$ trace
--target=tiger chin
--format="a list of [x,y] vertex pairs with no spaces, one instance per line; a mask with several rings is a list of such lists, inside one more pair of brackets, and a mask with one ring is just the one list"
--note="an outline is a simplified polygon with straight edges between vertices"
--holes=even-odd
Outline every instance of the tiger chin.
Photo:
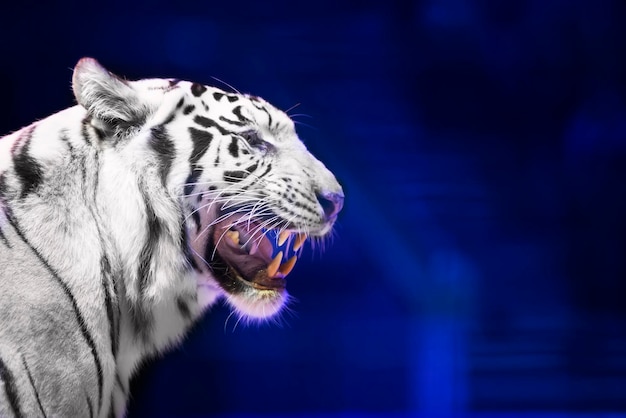
[[30,125],[0,139],[0,417],[77,416],[104,417],[125,415],[130,379],[142,362],[179,343],[191,326],[217,301],[224,298],[241,317],[259,321],[277,314],[289,299],[286,280],[306,246],[329,235],[343,204],[344,194],[333,174],[309,152],[297,136],[292,119],[261,98],[174,79],[127,81],[109,72],[93,59],[84,57],[75,67],[71,85],[78,104]]

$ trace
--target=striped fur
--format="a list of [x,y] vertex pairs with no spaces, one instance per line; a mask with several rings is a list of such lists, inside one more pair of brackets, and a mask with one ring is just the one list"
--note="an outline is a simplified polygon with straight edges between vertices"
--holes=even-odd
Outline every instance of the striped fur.
[[[270,229],[323,237],[331,230],[344,195],[333,175],[300,142],[289,117],[258,97],[226,92],[196,83],[167,79],[154,79],[129,82],[112,75],[91,58],[81,60],[74,69],[73,88],[78,104],[0,139],[0,417],[123,416],[131,377],[141,362],[179,343],[190,326],[214,303],[222,297],[244,318],[265,318],[277,314],[289,298],[285,289],[255,285],[236,273],[237,269],[220,257],[218,221],[229,216],[260,226],[253,233],[267,234]],[[332,196],[332,211],[322,196]]]

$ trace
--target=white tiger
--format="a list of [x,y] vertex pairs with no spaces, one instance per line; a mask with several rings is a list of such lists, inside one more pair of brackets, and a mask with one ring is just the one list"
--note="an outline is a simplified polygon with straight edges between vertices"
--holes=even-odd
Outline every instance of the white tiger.
[[344,201],[342,189],[331,172],[302,145],[288,116],[258,97],[227,92],[195,83],[170,79],[150,79],[128,82],[110,73],[91,58],[83,58],[74,68],[73,89],[78,104],[0,139],[0,417],[123,417],[131,377],[142,361],[178,343],[193,323],[222,296],[244,318],[265,318],[277,314],[288,298],[285,282],[307,237],[325,237],[331,230]]

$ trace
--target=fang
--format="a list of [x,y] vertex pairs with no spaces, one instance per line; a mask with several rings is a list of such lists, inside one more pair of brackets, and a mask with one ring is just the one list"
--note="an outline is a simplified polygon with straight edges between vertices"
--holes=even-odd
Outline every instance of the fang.
[[279,247],[283,245],[291,235],[288,231],[284,231],[280,233],[278,241],[278,245]]
[[297,251],[301,248],[303,244],[306,240],[308,238],[307,234],[303,233],[299,233],[296,238],[293,247],[293,251]]
[[285,277],[292,271],[295,265],[297,260],[297,257],[298,256],[294,255],[288,260],[280,267],[279,272]]
[[270,263],[267,268],[267,276],[271,278],[275,276],[277,272],[283,257],[283,253],[281,250],[274,258]]

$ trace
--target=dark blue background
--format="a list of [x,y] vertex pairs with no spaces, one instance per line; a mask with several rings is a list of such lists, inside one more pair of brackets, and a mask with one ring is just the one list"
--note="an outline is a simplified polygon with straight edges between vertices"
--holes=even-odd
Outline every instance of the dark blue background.
[[491,0],[251,2],[119,1],[42,3],[27,1],[3,4],[0,16],[1,131],[6,133],[72,104],[71,69],[80,56],[93,56],[113,71],[130,79],[166,76],[220,85],[212,75],[287,109],[298,103],[299,133],[309,148],[333,170],[344,186],[347,198],[333,244],[323,253],[304,257],[290,277],[290,291],[298,300],[278,324],[247,327],[236,323],[225,307],[216,307],[188,338],[184,346],[144,368],[133,389],[130,417],[339,414],[418,415],[519,412],[626,411],[626,102],[626,5],[621,1],[517,1]]

